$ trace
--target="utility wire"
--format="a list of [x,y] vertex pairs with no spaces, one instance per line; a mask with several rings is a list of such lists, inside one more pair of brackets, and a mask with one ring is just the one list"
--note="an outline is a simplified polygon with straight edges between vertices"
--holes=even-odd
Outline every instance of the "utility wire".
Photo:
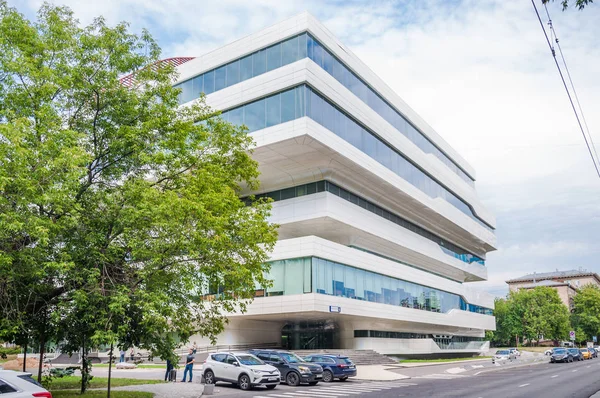
[[597,149],[593,141],[593,137],[590,131],[582,108],[572,79],[563,53],[560,44],[556,30],[552,22],[547,5],[547,3],[543,3],[548,19],[548,24],[552,33],[553,39],[557,46],[563,63],[565,67],[565,70],[573,92],[581,117],[591,144],[591,146],[596,157],[596,161],[600,162],[600,157],[598,156]]
[[597,163],[587,138],[577,111],[569,90],[561,69],[557,59],[555,51],[548,36],[534,0],[532,0],[532,3],[541,27],[554,59],[556,65],[573,110],[586,145],[594,165],[596,172],[600,178],[600,169]]

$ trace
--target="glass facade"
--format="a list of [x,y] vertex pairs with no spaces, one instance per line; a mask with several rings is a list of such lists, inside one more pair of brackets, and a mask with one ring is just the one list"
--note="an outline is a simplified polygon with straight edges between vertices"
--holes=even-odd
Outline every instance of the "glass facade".
[[[266,197],[272,198],[274,201],[278,201],[322,192],[328,192],[344,199],[396,224],[432,241],[439,245],[445,253],[462,261],[468,263],[477,263],[481,265],[485,265],[484,260],[477,256],[409,221],[402,218],[375,204],[335,184],[328,181],[320,181],[260,194],[255,196],[256,199]],[[361,248],[356,248],[360,250],[367,251]],[[376,252],[371,254],[379,255]]]
[[438,336],[430,334],[422,334],[406,332],[385,331],[371,330],[354,330],[354,337],[357,338],[363,337],[397,339],[433,339],[440,349],[479,349],[486,343],[484,338],[467,336]]
[[305,84],[286,91],[229,110],[222,113],[224,119],[235,124],[245,124],[251,132],[280,123],[304,116],[309,117],[380,163],[432,198],[442,198],[487,229],[492,231],[493,229],[477,217],[466,203],[441,185],[402,155],[364,127],[352,119]]
[[175,85],[182,90],[179,99],[182,104],[197,98],[203,93],[208,94],[225,88],[302,59],[308,57],[348,89],[424,152],[433,154],[472,187],[475,182],[463,170],[378,94],[366,83],[350,70],[320,43],[309,34],[304,33],[275,44]]
[[433,312],[446,313],[453,309],[481,313],[487,315],[492,315],[492,310],[485,307],[485,311],[473,311],[474,307],[484,308],[470,305],[459,295],[432,288],[418,284],[387,276],[316,257],[307,257],[273,261],[267,278],[273,281],[273,286],[266,289],[257,288],[257,296],[271,296],[310,293],[314,293],[337,296],[410,308]]

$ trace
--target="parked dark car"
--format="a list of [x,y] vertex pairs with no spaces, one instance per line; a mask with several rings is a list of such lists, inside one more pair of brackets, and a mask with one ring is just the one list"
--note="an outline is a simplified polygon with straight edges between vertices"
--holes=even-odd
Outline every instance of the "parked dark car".
[[320,365],[308,363],[304,360],[292,352],[279,350],[249,350],[254,355],[255,355],[266,363],[275,367],[281,372],[281,380],[287,384],[293,386],[297,386],[301,383],[307,383],[310,385],[315,385],[323,378],[323,369]]
[[352,361],[348,357],[328,354],[316,354],[303,357],[307,362],[319,364],[323,369],[323,375],[322,380],[325,382],[332,382],[336,378],[342,381],[346,380],[350,377],[356,376],[357,372],[356,367]]
[[580,350],[577,348],[569,348],[568,351],[573,358],[573,360],[581,361],[584,359],[582,354]]
[[568,349],[562,348],[555,348],[552,353],[550,359],[551,363],[560,362],[573,362],[573,356],[569,351]]
[[597,358],[598,356],[598,350],[595,348],[588,348],[588,349],[591,353],[592,354],[592,358]]

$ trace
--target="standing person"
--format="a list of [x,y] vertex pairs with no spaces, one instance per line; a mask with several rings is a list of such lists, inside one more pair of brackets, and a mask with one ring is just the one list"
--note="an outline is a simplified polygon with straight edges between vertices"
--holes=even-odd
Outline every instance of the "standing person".
[[125,362],[125,356],[126,352],[122,349],[120,351],[120,362]]
[[170,375],[170,374],[174,367],[173,363],[169,360],[171,359],[167,359],[166,366],[165,381],[172,381]]
[[130,351],[130,360],[133,362],[135,358],[135,352],[133,346]]
[[192,348],[194,356],[197,352],[197,345],[195,341],[194,340]]
[[186,376],[189,371],[189,382],[192,382],[193,373],[193,365],[195,361],[194,350],[190,347],[189,352],[189,353],[186,358],[185,362],[185,366],[182,383],[186,381]]

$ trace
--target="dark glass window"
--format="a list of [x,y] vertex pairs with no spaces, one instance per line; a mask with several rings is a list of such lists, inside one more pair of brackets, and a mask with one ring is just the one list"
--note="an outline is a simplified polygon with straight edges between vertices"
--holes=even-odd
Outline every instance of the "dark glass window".
[[211,71],[204,74],[204,91],[207,95],[215,91],[214,76],[214,71]]
[[240,80],[240,62],[241,61],[237,60],[226,65],[226,72],[227,78],[226,85],[227,87],[236,84],[241,81]]
[[265,100],[261,100],[248,104],[244,106],[244,122],[247,126],[250,132],[265,128],[266,123],[265,112]]
[[218,91],[226,87],[226,68],[227,67],[223,66],[215,70],[215,91]]
[[281,57],[282,65],[286,65],[294,62],[298,60],[298,37],[296,37],[289,39],[285,41],[281,44]]
[[266,127],[277,125],[281,123],[281,106],[280,95],[276,95],[266,98],[266,112],[267,118],[266,123]]
[[277,44],[267,48],[267,72],[278,68],[282,66],[281,59],[281,44]]
[[280,94],[281,102],[281,124],[295,119],[295,90],[288,90]]
[[261,50],[256,52],[252,54],[253,60],[253,76],[257,76],[266,72],[266,50]]
[[249,79],[253,77],[252,59],[252,55],[248,55],[240,60],[240,81],[244,81]]

